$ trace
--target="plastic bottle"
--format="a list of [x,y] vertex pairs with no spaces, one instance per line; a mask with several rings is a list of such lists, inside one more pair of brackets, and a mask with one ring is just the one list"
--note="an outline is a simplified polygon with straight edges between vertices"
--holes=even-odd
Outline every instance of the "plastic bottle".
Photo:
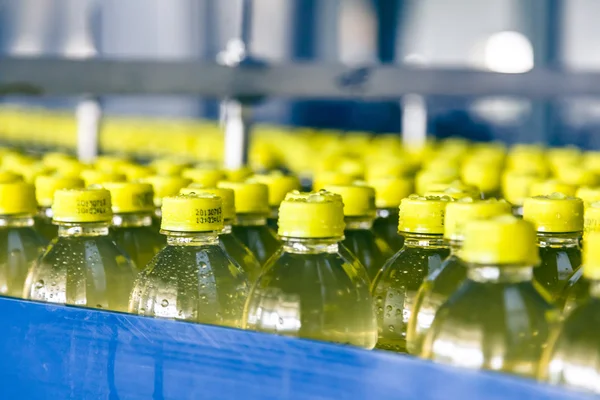
[[270,211],[268,203],[268,189],[266,185],[258,183],[249,183],[224,181],[219,183],[219,187],[233,189],[235,196],[236,219],[232,228],[233,234],[247,246],[253,253],[262,266],[281,246],[281,245],[274,231],[267,226],[267,218]]
[[343,206],[340,196],[324,191],[314,193],[289,193],[281,205],[279,215],[279,234],[283,242],[283,247],[267,264],[251,292],[246,306],[244,319],[246,328],[285,335],[353,345],[369,349],[373,348],[378,337],[372,298],[369,292],[368,280],[361,266],[349,259],[340,250],[344,232]]
[[342,243],[350,252],[356,256],[359,261],[366,269],[369,279],[372,280],[390,256],[394,254],[391,249],[384,240],[376,236],[372,229],[374,220],[376,216],[375,199],[375,191],[372,187],[360,185],[347,186],[335,185],[328,185],[324,190],[341,195],[344,206],[344,214],[345,222],[344,239]]
[[58,233],[58,226],[53,224],[52,219],[53,215],[52,210],[53,197],[56,190],[63,189],[72,189],[83,188],[84,182],[80,178],[74,177],[65,177],[57,175],[39,175],[35,181],[35,193],[38,206],[38,212],[35,218],[35,228],[46,240],[50,241],[57,237]]
[[112,218],[110,194],[108,190],[99,188],[87,189],[62,189],[55,192],[53,206],[53,222],[59,225],[58,237],[53,240],[37,263],[29,272],[24,291],[25,297],[34,300],[127,312],[128,299],[136,274],[135,266],[124,252],[117,246],[109,235],[109,226]]
[[190,180],[194,183],[201,185],[205,187],[217,187],[218,182],[225,179],[225,175],[224,171],[218,169],[198,168],[187,168],[182,171],[182,177]]
[[176,196],[182,188],[187,186],[192,182],[188,179],[165,175],[154,175],[141,179],[142,182],[150,183],[152,185],[154,193],[154,200],[155,208],[152,225],[157,232],[160,230],[161,222],[161,213],[162,199],[165,197]]
[[235,208],[235,199],[233,190],[225,188],[206,188],[193,184],[185,188],[181,189],[180,194],[199,194],[206,193],[215,195],[221,197],[223,204],[222,210],[224,226],[219,236],[219,241],[221,246],[228,256],[242,268],[246,274],[251,284],[258,278],[261,271],[261,265],[253,254],[232,232],[232,225],[236,215]]
[[428,276],[420,287],[415,300],[413,312],[408,323],[407,336],[407,348],[410,353],[416,355],[420,354],[424,338],[431,325],[437,311],[467,278],[467,264],[460,259],[459,253],[463,245],[465,224],[472,220],[483,219],[505,214],[510,214],[510,205],[506,202],[493,199],[481,201],[473,201],[470,197],[448,204],[445,211],[444,238],[449,244],[451,251],[450,256],[446,258],[439,269],[435,270]]
[[532,184],[529,191],[529,197],[540,196],[546,196],[551,195],[554,193],[561,193],[567,196],[575,196],[577,186],[566,183],[561,182],[554,180],[547,180],[543,181],[539,181]]
[[[569,278],[564,288],[558,301],[558,306],[563,305],[563,310],[564,314],[568,314],[579,305],[583,304],[589,299],[590,287],[590,281],[583,276],[584,270],[579,267]],[[585,243],[585,238],[589,235],[600,231],[600,202],[594,202],[584,209],[584,234],[583,238]]]
[[508,215],[486,220],[470,221],[466,227],[461,257],[468,264],[468,278],[454,294],[440,307],[425,338],[421,356],[436,361],[462,367],[500,371],[535,378],[541,354],[554,322],[558,320],[558,311],[551,305],[547,294],[540,292],[532,280],[534,267],[539,261],[536,245],[535,231],[530,223],[512,216]]
[[33,266],[46,245],[46,241],[34,228],[34,217],[36,210],[35,198],[33,186],[23,182],[0,183],[0,294],[5,296],[22,297],[23,293],[23,288],[29,269]]
[[580,244],[583,228],[583,203],[581,199],[566,196],[558,192],[548,196],[539,196],[528,198],[524,201],[523,218],[533,223],[537,231],[538,245],[541,262],[540,266],[534,270],[534,278],[539,283],[549,292],[554,300],[558,299],[568,279],[581,264],[581,253]]
[[111,235],[119,247],[126,252],[134,263],[138,271],[143,270],[149,262],[166,244],[166,240],[152,228],[152,216],[154,212],[153,193],[152,185],[145,183],[124,183],[107,183],[103,185],[106,189],[110,191],[113,215],[111,229]]
[[140,275],[131,294],[129,312],[148,316],[168,318],[241,328],[244,303],[248,293],[248,281],[242,269],[230,259],[219,245],[218,235],[223,230],[222,198],[209,194],[197,194],[163,198],[161,232],[167,236],[167,246],[158,253]]
[[86,169],[80,172],[80,176],[83,180],[86,187],[93,185],[101,185],[108,182],[120,182],[125,181],[125,176],[122,174],[114,172],[108,172],[99,170],[91,169]]
[[274,173],[259,175],[254,175],[249,181],[261,183],[267,185],[269,196],[269,204],[271,211],[267,221],[268,226],[277,231],[278,210],[281,203],[289,192],[301,189],[300,181],[297,177],[290,175],[285,175],[279,172],[272,172]]
[[373,224],[373,230],[377,236],[383,239],[388,245],[394,253],[398,251],[403,247],[404,239],[398,232],[398,227],[399,207],[401,200],[409,196],[413,191],[413,181],[407,178],[374,178],[367,183],[374,188],[376,193],[375,200],[377,211],[377,216]]
[[444,215],[446,206],[452,199],[448,197],[437,198],[432,196],[427,198],[413,195],[402,200],[400,207],[398,231],[405,236],[405,242],[403,248],[387,261],[383,268],[374,279],[371,288],[376,304],[376,311],[379,337],[377,344],[377,348],[402,352],[406,352],[406,331],[408,322],[413,309],[417,291],[424,280],[429,274],[440,267],[443,261],[450,253],[448,245],[443,239],[444,227]]
[[598,356],[600,349],[600,342],[598,334],[600,330],[600,233],[596,232],[586,235],[583,253],[584,263],[582,268],[584,277],[589,283],[587,289],[587,302],[578,305],[567,315],[556,333],[549,342],[541,362],[539,378],[555,384],[563,385],[575,389],[600,393],[600,365],[598,361]]

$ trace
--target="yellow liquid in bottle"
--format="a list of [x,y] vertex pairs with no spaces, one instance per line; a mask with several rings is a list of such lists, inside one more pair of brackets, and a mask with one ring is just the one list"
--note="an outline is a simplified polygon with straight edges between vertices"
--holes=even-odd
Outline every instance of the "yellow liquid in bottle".
[[261,265],[250,250],[250,249],[243,244],[237,237],[233,235],[231,226],[227,224],[219,236],[219,241],[222,248],[231,259],[240,266],[247,276],[250,283],[255,282],[261,271]]
[[242,269],[230,259],[219,245],[217,235],[213,233],[170,233],[167,238],[167,246],[158,253],[140,275],[132,292],[129,311],[141,315],[175,319],[240,328],[242,324],[243,307],[248,293],[248,281]]
[[394,254],[403,247],[404,241],[404,237],[398,233],[398,209],[386,209],[384,210],[378,210],[378,215],[373,224],[373,230],[377,237],[383,239],[391,249]]
[[51,213],[49,208],[43,208],[39,210],[38,216],[37,214],[34,219],[35,225],[35,230],[41,235],[49,242],[58,236],[58,226],[52,223],[52,218]]
[[417,292],[426,277],[439,268],[450,252],[441,235],[406,234],[404,247],[385,264],[372,283],[372,292],[375,302],[379,336],[376,347],[380,349],[402,352],[406,352],[406,335],[408,322],[414,309]]
[[579,268],[581,264],[581,250],[579,245],[580,237],[580,233],[570,234],[538,234],[538,243],[541,262],[539,266],[534,269],[534,277],[551,295],[554,301],[560,302],[561,294],[575,270]]
[[143,270],[154,256],[166,245],[166,241],[164,237],[154,230],[151,225],[151,217],[148,215],[133,215],[116,216],[120,219],[119,225],[111,227],[111,235],[114,239],[116,244],[125,251],[134,263],[138,271]]
[[353,260],[346,259],[336,240],[308,239],[294,239],[285,241],[282,249],[265,266],[263,272],[251,291],[245,313],[245,328],[266,332],[317,340],[348,344],[369,349],[374,348],[377,338],[377,331],[372,299],[364,273]]
[[257,217],[245,215],[242,216],[238,215],[237,223],[232,227],[233,235],[243,243],[246,247],[250,249],[261,265],[264,265],[269,259],[282,246],[274,231],[266,225],[266,218],[262,216]]

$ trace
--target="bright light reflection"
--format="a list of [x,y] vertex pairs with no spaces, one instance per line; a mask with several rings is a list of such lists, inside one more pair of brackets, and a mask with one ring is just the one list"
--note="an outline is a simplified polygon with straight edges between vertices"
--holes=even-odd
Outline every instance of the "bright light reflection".
[[532,45],[528,38],[519,32],[509,31],[503,31],[491,35],[485,44],[484,57],[485,66],[492,71],[503,73],[523,73],[531,70],[534,66],[534,54]]

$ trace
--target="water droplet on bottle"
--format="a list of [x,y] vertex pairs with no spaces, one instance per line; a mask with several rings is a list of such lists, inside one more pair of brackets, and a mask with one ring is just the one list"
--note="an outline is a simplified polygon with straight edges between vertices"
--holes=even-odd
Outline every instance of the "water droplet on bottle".
[[43,288],[44,284],[44,281],[42,280],[40,280],[36,282],[35,287],[37,289],[39,289]]
[[386,306],[386,311],[392,311],[392,307],[393,306],[390,305]]
[[381,307],[377,307],[377,314],[381,314],[383,312],[383,308]]
[[161,306],[163,307],[167,307],[169,304],[169,303],[167,299],[163,299],[161,302]]
[[202,262],[199,264],[201,266],[199,267],[203,269],[207,268],[207,264],[203,262]]
[[390,332],[394,332],[395,330],[394,326],[393,325],[389,325],[388,329],[389,329]]
[[96,308],[102,308],[104,307],[100,304],[98,304],[97,303]]
[[284,322],[283,318],[279,318],[278,323],[279,321],[279,325],[283,325],[284,323]]

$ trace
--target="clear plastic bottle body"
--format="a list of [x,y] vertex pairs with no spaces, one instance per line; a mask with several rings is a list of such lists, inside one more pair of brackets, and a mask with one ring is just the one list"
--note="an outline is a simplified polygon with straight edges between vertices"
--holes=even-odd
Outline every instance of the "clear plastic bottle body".
[[62,223],[59,227],[58,237],[53,240],[39,260],[29,272],[24,290],[24,297],[34,300],[126,312],[130,293],[137,272],[134,265],[126,254],[117,246],[109,235],[108,223]]
[[0,216],[0,295],[23,298],[23,289],[27,276],[28,272],[43,252],[47,242],[44,239],[33,227],[34,221],[31,216]]
[[348,259],[340,250],[339,239],[303,239],[285,238],[283,246],[264,268],[263,272],[251,291],[246,307],[244,319],[246,328],[266,332],[317,340],[348,344],[370,349],[374,347],[377,339],[377,331],[372,298],[369,292],[369,285],[364,273],[354,261]]
[[539,378],[554,384],[558,384],[577,389],[600,393],[600,337],[598,333],[600,329],[600,281],[589,281],[588,301],[581,305],[574,308],[565,318],[560,328],[550,340],[541,362]]
[[242,324],[243,307],[247,297],[249,284],[243,269],[229,258],[220,246],[216,232],[205,233],[186,233],[168,232],[167,245],[154,257],[145,270],[141,272],[131,293],[129,308],[130,312],[142,315],[174,319],[239,328]]
[[130,258],[134,263],[138,271],[143,270],[150,261],[166,244],[166,239],[152,228],[152,219],[151,215],[140,213],[133,213],[129,214],[114,214],[113,221],[110,231],[115,242]]
[[369,219],[351,219],[346,218],[346,229],[344,233],[345,238],[342,243],[349,251],[355,255],[360,262],[366,269],[369,279],[373,280],[378,272],[389,258],[394,254],[385,241],[374,234],[372,230],[372,221]]
[[225,221],[225,226],[220,235],[219,236],[219,241],[221,246],[228,256],[242,268],[246,274],[250,283],[255,282],[261,271],[261,265],[249,248],[232,233],[232,227],[230,221]]
[[372,283],[371,288],[375,303],[379,337],[376,348],[400,352],[406,352],[406,337],[407,325],[414,308],[417,292],[428,275],[439,269],[444,259],[448,257],[450,250],[441,235],[406,233],[404,247],[391,258],[387,262]]
[[414,309],[408,322],[407,335],[407,349],[409,353],[417,355],[420,354],[424,339],[427,332],[430,328],[436,314],[439,309],[467,278],[467,264],[459,258],[457,254],[460,247],[460,243],[456,241],[451,243],[451,253],[449,257],[444,260],[440,268],[433,271],[425,280],[419,289],[415,300]]
[[468,278],[438,311],[431,327],[427,333],[422,348],[421,356],[432,360],[468,368],[501,371],[528,377],[535,377],[538,370],[540,358],[550,332],[559,315],[558,311],[551,305],[548,296],[539,291],[532,280],[533,268],[529,266],[505,266],[469,265]]
[[567,282],[572,275],[581,265],[581,252],[580,243],[581,233],[568,233],[558,234],[556,233],[546,234],[538,232],[538,244],[541,263],[538,267],[534,269],[534,277],[537,282],[549,292],[554,300],[558,300]]
[[377,237],[382,238],[388,245],[395,254],[398,251],[403,247],[404,241],[404,237],[398,233],[398,226],[399,212],[397,208],[393,209],[379,209],[377,212],[377,217],[373,224],[373,230]]
[[34,217],[35,225],[35,230],[49,242],[58,236],[58,226],[52,223],[52,211],[50,207],[42,207],[38,210],[38,214]]
[[564,315],[566,315],[579,306],[587,302],[590,298],[590,289],[591,281],[584,276],[583,275],[583,269],[579,268],[574,272],[565,285],[565,286],[556,302],[558,306],[563,308]]
[[264,216],[244,215],[238,215],[237,220],[232,229],[233,233],[246,247],[250,249],[261,265],[264,265],[271,256],[282,246],[274,231],[266,225],[266,219]]

